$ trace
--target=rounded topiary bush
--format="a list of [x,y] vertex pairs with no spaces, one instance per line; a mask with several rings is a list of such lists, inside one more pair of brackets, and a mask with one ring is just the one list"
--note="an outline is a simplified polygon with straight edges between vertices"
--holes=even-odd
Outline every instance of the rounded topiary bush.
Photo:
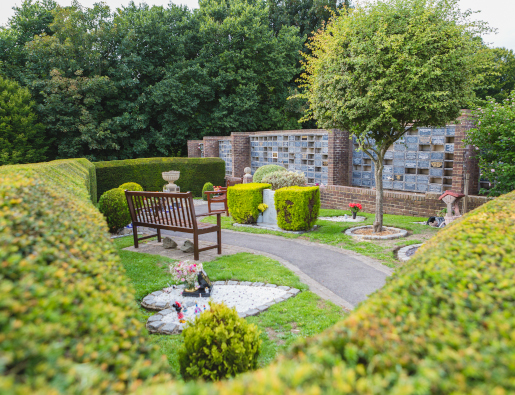
[[100,212],[105,216],[110,232],[115,232],[129,224],[131,219],[124,190],[118,188],[114,188],[105,192],[100,198],[98,207]]
[[210,182],[206,182],[208,183],[205,183],[202,189],[202,196],[203,200],[207,200],[207,195],[204,193],[207,191],[214,191],[214,187],[212,183]]
[[285,171],[287,170],[283,167],[278,165],[266,165],[259,167],[256,171],[253,176],[253,182],[258,183],[264,182],[263,179],[265,176],[271,173],[279,171]]
[[186,379],[195,379],[200,378],[213,381],[231,377],[256,368],[261,345],[260,334],[256,325],[247,323],[247,321],[239,316],[236,310],[223,304],[210,303],[210,309],[204,312],[196,318],[194,323],[186,327],[183,332],[184,344],[178,351],[181,375]]
[[263,179],[262,183],[268,183],[272,185],[272,190],[276,190],[281,188],[295,186],[304,186],[308,183],[304,173],[291,171],[277,171],[266,175]]
[[143,187],[140,185],[134,182],[128,182],[119,186],[119,188],[123,190],[134,191],[144,191]]

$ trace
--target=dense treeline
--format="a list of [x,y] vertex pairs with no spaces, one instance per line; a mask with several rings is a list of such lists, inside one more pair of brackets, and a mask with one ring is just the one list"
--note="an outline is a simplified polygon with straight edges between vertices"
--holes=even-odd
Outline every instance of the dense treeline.
[[44,137],[47,158],[87,157],[92,160],[105,160],[177,155],[185,152],[186,141],[208,135],[227,135],[235,131],[300,128],[298,121],[305,107],[301,100],[285,100],[296,90],[294,81],[300,72],[299,61],[306,39],[328,19],[332,11],[344,8],[338,0],[303,0],[283,2],[260,0],[200,0],[199,9],[193,10],[171,4],[168,8],[131,4],[115,11],[100,3],[91,8],[83,8],[76,2],[70,7],[62,7],[52,0],[27,0],[15,9],[16,14],[0,32],[0,74],[19,83],[30,90],[36,103],[34,109],[40,122],[45,126]]

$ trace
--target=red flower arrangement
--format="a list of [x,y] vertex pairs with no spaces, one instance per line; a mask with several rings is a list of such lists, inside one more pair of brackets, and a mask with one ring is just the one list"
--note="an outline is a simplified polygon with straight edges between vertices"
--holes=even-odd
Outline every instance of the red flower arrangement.
[[361,209],[362,211],[362,205],[358,203],[351,203],[349,204],[350,210],[354,213],[358,213]]

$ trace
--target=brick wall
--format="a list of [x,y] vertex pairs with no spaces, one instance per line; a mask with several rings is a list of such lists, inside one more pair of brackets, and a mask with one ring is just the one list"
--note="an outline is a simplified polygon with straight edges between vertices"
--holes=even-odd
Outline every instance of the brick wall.
[[204,157],[219,157],[219,142],[220,138],[215,136],[207,136],[203,138],[204,148]]
[[251,154],[250,135],[247,133],[232,133],[232,144],[233,166],[233,177],[242,177],[244,174],[244,167],[251,167]]
[[[415,216],[427,217],[435,215],[440,210],[446,206],[442,201],[438,200],[440,194],[428,193],[423,194],[419,193],[388,191],[384,191],[384,213],[389,214]],[[321,202],[322,208],[333,209],[348,209],[348,204],[352,202],[362,204],[364,212],[373,213],[375,210],[375,189],[333,185],[327,186],[321,194]],[[475,196],[469,196],[468,201],[468,212],[489,201],[486,197]]]
[[463,193],[464,191],[465,180],[466,174],[469,174],[469,193],[472,194],[479,192],[479,168],[477,159],[475,157],[474,152],[471,146],[466,146],[463,142],[467,131],[473,127],[474,127],[474,122],[470,115],[471,110],[462,110],[462,115],[458,119],[458,124],[456,125],[456,129],[454,145],[454,155],[452,185],[452,191]]
[[328,137],[329,148],[328,159],[328,185],[339,185],[346,186],[351,185],[352,155],[352,144],[350,144],[349,133],[336,129],[327,131],[329,132]]
[[203,143],[203,140],[188,140],[187,145],[188,153],[188,157],[201,157],[201,151],[198,146],[199,146],[199,144]]

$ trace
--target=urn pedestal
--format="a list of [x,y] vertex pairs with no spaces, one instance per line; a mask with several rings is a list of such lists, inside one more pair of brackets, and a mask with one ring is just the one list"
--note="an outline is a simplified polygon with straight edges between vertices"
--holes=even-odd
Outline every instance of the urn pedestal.
[[163,192],[172,192],[170,193],[180,192],[180,187],[174,184],[174,182],[178,180],[180,176],[180,171],[169,171],[167,172],[162,172],[162,176],[164,180],[168,182],[168,184],[163,187]]

